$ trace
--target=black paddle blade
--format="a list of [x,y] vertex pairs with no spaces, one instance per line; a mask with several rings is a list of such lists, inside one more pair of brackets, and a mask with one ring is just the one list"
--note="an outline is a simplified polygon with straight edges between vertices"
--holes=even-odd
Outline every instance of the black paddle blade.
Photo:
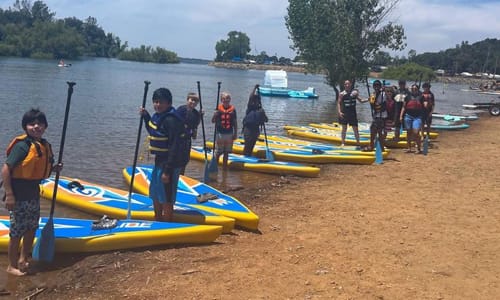
[[55,249],[55,245],[54,226],[52,217],[50,217],[41,232],[40,237],[36,241],[33,251],[33,259],[37,261],[48,262],[52,262],[53,260]]

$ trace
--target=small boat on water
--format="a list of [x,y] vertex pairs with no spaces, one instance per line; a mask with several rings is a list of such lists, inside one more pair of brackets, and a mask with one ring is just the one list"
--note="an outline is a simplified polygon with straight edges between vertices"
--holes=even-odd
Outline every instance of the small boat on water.
[[266,70],[264,80],[264,85],[261,87],[259,87],[259,92],[262,96],[277,97],[300,98],[318,98],[318,96],[315,92],[315,90],[312,86],[304,90],[296,90],[288,89],[288,80],[286,71],[280,70]]

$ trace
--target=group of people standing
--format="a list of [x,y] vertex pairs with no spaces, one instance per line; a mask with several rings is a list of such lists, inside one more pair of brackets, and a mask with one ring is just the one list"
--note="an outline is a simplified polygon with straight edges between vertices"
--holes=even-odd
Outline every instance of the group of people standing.
[[[22,126],[24,133],[14,138],[7,148],[7,158],[1,169],[2,182],[5,193],[3,200],[10,215],[10,222],[7,273],[18,276],[25,275],[29,270],[33,241],[40,219],[40,181],[49,177],[52,171],[62,171],[63,163],[55,163],[51,145],[42,137],[48,125],[46,115],[38,109],[33,108],[23,115]],[[204,113],[195,109],[200,100],[197,93],[188,93],[185,104],[176,109],[173,105],[172,93],[166,88],[158,88],[152,95],[154,112],[151,116],[143,106],[138,109],[149,135],[149,151],[156,157],[149,190],[149,194],[153,201],[155,218],[158,221],[172,221],[179,177],[184,171],[190,157],[191,140],[197,138],[197,130]],[[233,141],[238,137],[238,122],[235,108],[231,103],[230,93],[222,92],[221,103],[217,108],[212,117],[216,133],[216,154],[217,161],[222,154],[225,167],[227,165],[228,155],[232,150]],[[262,106],[257,84],[250,95],[243,124],[243,133],[245,140],[245,155],[251,155],[260,132],[260,127],[268,120]]]
[[[172,104],[172,94],[167,88],[161,88],[154,91],[152,99],[155,113],[151,116],[144,107],[140,107],[140,113],[143,117],[146,128],[150,136],[149,151],[155,155],[155,164],[151,180],[149,194],[154,203],[155,218],[159,221],[172,221],[174,204],[176,200],[176,195],[179,176],[184,173],[186,165],[189,161],[191,148],[191,140],[197,138],[197,129],[203,116],[203,111],[198,111],[196,107],[200,100],[197,94],[191,92],[187,96],[187,103],[175,109]],[[226,168],[228,164],[228,155],[232,152],[234,140],[238,137],[238,121],[235,107],[231,103],[231,95],[227,92],[221,92],[220,102],[213,114],[211,120],[215,125],[215,159],[217,163],[222,155],[223,167]],[[257,84],[250,95],[245,116],[243,120],[243,134],[245,141],[244,154],[250,156],[260,134],[260,127],[268,120],[262,107],[261,99],[258,90],[259,86]]]
[[412,84],[410,91],[406,86],[406,81],[402,79],[398,81],[398,87],[388,86],[383,86],[380,80],[373,81],[373,88],[374,92],[366,99],[361,98],[357,90],[353,88],[351,83],[348,79],[344,83],[344,90],[341,91],[337,102],[337,107],[339,118],[339,122],[342,126],[341,137],[342,145],[344,145],[348,125],[352,126],[359,149],[360,145],[358,123],[356,108],[356,102],[364,103],[369,101],[371,109],[372,121],[370,127],[370,145],[364,148],[365,151],[373,151],[375,147],[375,143],[377,136],[383,150],[384,148],[388,130],[394,129],[394,141],[399,141],[401,132],[403,128],[407,131],[407,153],[414,152],[413,147],[415,143],[417,153],[422,153],[422,141],[421,137],[425,135],[429,136],[435,102],[434,94],[430,91],[431,83],[425,82],[422,86],[424,91],[420,91],[420,87],[416,83]]

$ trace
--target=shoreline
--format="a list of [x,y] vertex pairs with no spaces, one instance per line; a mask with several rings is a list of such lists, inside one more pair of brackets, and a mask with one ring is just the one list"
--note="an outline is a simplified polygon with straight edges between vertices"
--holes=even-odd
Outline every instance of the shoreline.
[[[283,70],[288,72],[292,72],[306,74],[310,74],[305,68],[300,66],[271,65],[240,63],[222,62],[217,62],[213,61],[208,63],[208,65],[218,68],[234,69],[245,70]],[[435,80],[437,82],[449,83],[458,84],[464,84],[472,86],[478,86],[492,79],[471,78],[456,76],[437,76]],[[380,78],[381,73],[370,72],[369,77],[374,78]],[[399,80],[397,79],[386,78],[392,80]],[[317,74],[321,75],[321,73],[313,73]]]

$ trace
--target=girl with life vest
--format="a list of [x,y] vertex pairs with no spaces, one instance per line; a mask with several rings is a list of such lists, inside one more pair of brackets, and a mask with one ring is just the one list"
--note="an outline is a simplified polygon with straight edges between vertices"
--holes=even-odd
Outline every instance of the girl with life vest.
[[[39,185],[42,179],[48,178],[53,170],[58,171],[62,170],[62,163],[53,166],[54,158],[50,144],[42,137],[48,125],[45,114],[37,109],[32,109],[24,114],[22,121],[22,127],[25,133],[13,139],[7,148],[6,154],[7,158],[1,170],[5,192],[5,204],[10,216],[10,223],[7,272],[12,275],[21,276],[26,274],[29,270],[30,257],[35,233],[38,227],[40,215],[40,192]],[[21,252],[19,253],[21,238],[22,244]]]
[[237,114],[234,106],[230,104],[231,100],[231,95],[227,92],[221,92],[221,102],[214,113],[212,119],[212,123],[215,123],[216,137],[216,161],[218,162],[221,155],[223,155],[223,167],[227,168],[229,153],[232,153],[233,143],[237,136]]
[[411,92],[410,96],[404,103],[401,111],[400,118],[401,122],[405,121],[404,122],[407,132],[407,145],[408,149],[405,152],[409,153],[413,152],[412,147],[412,142],[415,142],[417,149],[417,153],[422,153],[421,149],[421,145],[420,130],[422,126],[422,121],[424,114],[424,103],[423,98],[421,94],[417,85],[413,84],[411,87]]

